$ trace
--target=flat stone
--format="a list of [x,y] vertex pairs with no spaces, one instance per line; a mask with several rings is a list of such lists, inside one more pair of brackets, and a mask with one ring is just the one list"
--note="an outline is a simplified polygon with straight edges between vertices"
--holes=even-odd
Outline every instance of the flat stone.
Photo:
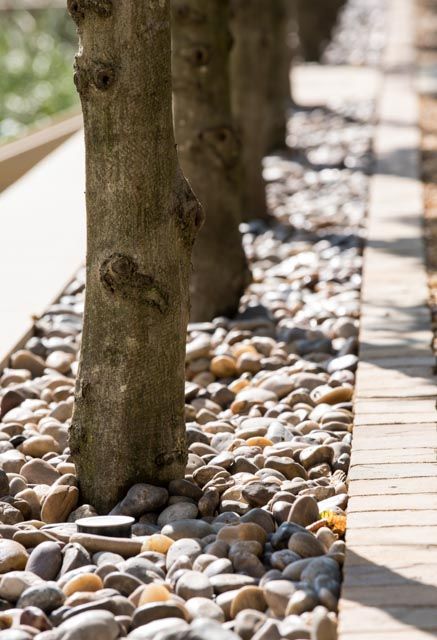
[[184,538],[203,538],[214,533],[212,526],[208,523],[201,520],[187,519],[184,520],[180,520],[167,524],[162,528],[161,533],[166,536],[174,540],[178,540]]
[[147,484],[136,484],[131,487],[123,500],[119,503],[114,508],[109,515],[122,515],[131,516],[137,518],[144,513],[158,510],[166,504],[168,499],[168,492],[165,488]]
[[198,510],[197,505],[187,502],[179,502],[169,506],[161,512],[156,523],[162,527],[172,522],[180,520],[195,519],[198,514]]
[[303,466],[295,462],[293,459],[286,456],[271,456],[267,458],[265,464],[265,468],[272,468],[280,472],[289,480],[298,477],[305,479],[307,478],[307,474]]
[[219,574],[221,575],[211,576],[210,581],[216,594],[221,594],[227,591],[233,591],[241,588],[245,586],[250,586],[255,584],[255,579],[249,576],[240,575],[236,574]]
[[311,533],[303,533],[297,532],[292,535],[288,543],[288,548],[304,558],[324,555],[325,549],[319,540]]

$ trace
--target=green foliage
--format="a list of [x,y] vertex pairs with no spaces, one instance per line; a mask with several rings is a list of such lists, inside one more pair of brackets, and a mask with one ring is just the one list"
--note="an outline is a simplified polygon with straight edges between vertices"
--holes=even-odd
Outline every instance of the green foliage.
[[64,9],[49,9],[29,11],[25,10],[0,11],[0,140],[16,136],[27,126],[73,106],[79,102],[73,82],[73,72],[72,67],[77,41],[74,24]]

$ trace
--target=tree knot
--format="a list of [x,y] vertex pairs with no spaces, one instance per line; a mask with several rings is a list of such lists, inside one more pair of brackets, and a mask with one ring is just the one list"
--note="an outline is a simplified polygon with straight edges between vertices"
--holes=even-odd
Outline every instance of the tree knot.
[[169,305],[168,296],[165,292],[155,281],[151,276],[141,273],[136,262],[132,257],[119,253],[114,253],[104,260],[100,268],[100,279],[103,285],[108,292],[126,299],[143,303],[158,310],[162,314],[166,313]]
[[238,163],[240,156],[241,143],[235,131],[231,126],[222,125],[220,126],[211,128],[204,130],[199,133],[199,138],[212,152],[216,158],[224,167],[229,169],[234,167]]
[[105,62],[86,62],[81,55],[77,55],[75,59],[74,82],[78,91],[82,95],[86,93],[91,83],[100,91],[106,91],[114,84],[115,78],[115,69],[112,64]]

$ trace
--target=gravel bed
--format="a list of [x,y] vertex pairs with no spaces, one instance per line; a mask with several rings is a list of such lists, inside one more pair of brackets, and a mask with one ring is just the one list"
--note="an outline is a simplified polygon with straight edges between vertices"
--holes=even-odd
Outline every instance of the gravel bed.
[[[35,333],[23,349],[15,353],[0,379],[0,626],[0,640],[114,640],[118,638],[166,640],[306,640],[334,640],[343,560],[347,497],[346,474],[349,466],[353,421],[352,402],[360,305],[362,234],[367,201],[373,105],[362,103],[293,112],[287,141],[296,151],[268,157],[265,163],[269,205],[275,219],[269,227],[258,221],[243,225],[244,242],[254,278],[242,301],[242,311],[235,319],[217,318],[212,323],[190,324],[187,337],[185,410],[189,455],[185,479],[172,481],[167,489],[144,484],[134,485],[111,513],[135,517],[132,539],[98,538],[77,532],[76,519],[96,514],[92,506],[80,504],[73,463],[67,446],[82,321],[85,273],[80,272],[61,297],[36,324]],[[367,0],[360,7],[374,5]]]

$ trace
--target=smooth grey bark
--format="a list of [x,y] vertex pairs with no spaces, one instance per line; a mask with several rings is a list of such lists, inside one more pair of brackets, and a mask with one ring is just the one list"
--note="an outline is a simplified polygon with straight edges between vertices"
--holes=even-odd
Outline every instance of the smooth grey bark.
[[336,23],[340,9],[344,6],[346,0],[297,0],[297,14],[300,49],[303,56],[306,61],[319,61],[324,49],[331,38],[332,31]]
[[231,26],[234,44],[231,54],[231,73],[232,109],[238,131],[242,141],[243,174],[242,203],[242,211],[243,219],[248,220],[255,218],[268,219],[264,181],[262,175],[262,161],[267,147],[269,110],[268,101],[269,90],[270,56],[273,33],[273,14],[270,1],[262,0],[231,0],[232,17]]
[[270,0],[272,15],[272,36],[270,54],[270,68],[268,74],[268,102],[269,114],[267,119],[268,127],[266,146],[267,152],[283,148],[285,144],[287,128],[287,113],[292,104],[291,92],[292,88],[290,79],[292,59],[291,33],[295,16],[295,0]]
[[86,152],[87,266],[86,297],[82,346],[70,442],[83,501],[93,504],[100,513],[108,511],[135,482],[162,484],[183,475],[187,456],[184,419],[184,362],[186,329],[188,318],[190,261],[193,241],[201,221],[200,207],[178,165],[172,124],[171,95],[170,0],[116,0],[68,0],[69,10],[77,24],[80,41],[75,66],[75,80],[81,99],[84,117]]
[[183,170],[204,210],[205,222],[195,242],[193,253],[193,271],[191,279],[191,320],[205,322],[219,315],[233,316],[238,309],[240,298],[249,279],[249,273],[239,230],[241,218],[241,145],[233,125],[230,100],[229,54],[231,43],[229,28],[229,0],[172,0],[172,62],[175,132],[179,159]]

